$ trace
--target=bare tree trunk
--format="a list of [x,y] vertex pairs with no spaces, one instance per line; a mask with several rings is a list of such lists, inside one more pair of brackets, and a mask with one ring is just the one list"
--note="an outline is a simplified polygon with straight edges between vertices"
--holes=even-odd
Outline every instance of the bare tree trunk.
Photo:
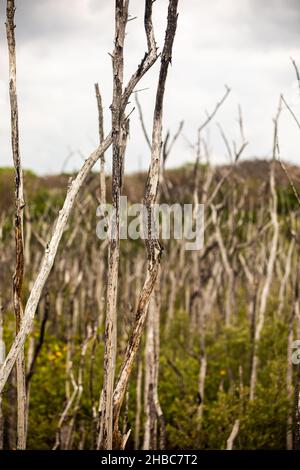
[[225,306],[225,325],[230,327],[232,312],[233,305],[233,301],[234,289],[233,291],[234,283],[234,273],[229,261],[228,253],[225,246],[219,224],[217,213],[215,207],[211,204],[212,212],[213,222],[215,226],[216,236],[217,242],[220,250],[223,266],[226,274],[227,282]]
[[277,251],[279,234],[279,226],[277,214],[277,197],[275,183],[275,177],[274,173],[275,169],[275,158],[277,150],[277,143],[278,121],[281,108],[279,108],[274,124],[273,160],[271,164],[270,175],[270,190],[271,194],[270,213],[273,230],[273,234],[267,268],[266,278],[264,283],[257,314],[257,323],[255,327],[254,342],[254,347],[251,371],[250,390],[250,400],[254,400],[257,380],[258,354],[258,348],[261,335],[264,324],[265,318],[266,307],[272,280]]
[[200,362],[200,367],[198,384],[199,404],[197,412],[198,422],[198,429],[201,429],[203,416],[204,393],[205,382],[207,366],[207,359],[205,355],[205,354],[201,357]]
[[272,197],[272,202],[271,213],[273,229],[273,235],[267,269],[267,273],[261,296],[257,314],[257,323],[255,327],[254,342],[254,348],[251,371],[250,392],[250,400],[253,400],[255,396],[257,377],[258,355],[258,347],[261,335],[265,320],[265,315],[269,293],[271,285],[277,250],[279,231],[279,226],[277,218],[277,198],[275,186],[274,171],[274,162],[272,163],[270,180]]
[[155,444],[152,443],[156,440],[156,436],[157,426],[155,409],[152,392],[154,379],[153,378],[154,370],[153,357],[154,343],[152,323],[153,311],[152,304],[154,301],[152,296],[149,304],[146,336],[145,355],[145,370],[144,393],[144,410],[145,416],[144,431],[143,450],[155,449]]
[[158,397],[158,384],[159,362],[159,342],[160,300],[160,290],[159,283],[157,282],[154,293],[150,301],[148,310],[145,355],[145,373],[144,396],[145,413],[146,419],[144,429],[144,438],[143,449],[148,450],[160,448],[162,450],[165,446],[165,423]]
[[[146,278],[139,299],[133,330],[129,340],[119,378],[114,391],[114,433],[116,442],[123,442],[118,427],[119,416],[133,365],[140,343],[146,317],[149,301],[155,285],[159,269],[161,254],[161,247],[156,235],[153,231],[153,206],[155,203],[158,189],[159,181],[161,150],[163,105],[165,86],[169,65],[171,61],[173,44],[176,31],[177,21],[177,12],[178,0],[170,0],[169,2],[167,27],[164,46],[161,57],[161,64],[155,106],[153,124],[152,140],[151,161],[145,190],[144,203],[147,209],[147,219],[148,217],[147,230],[146,245],[148,253],[148,264]],[[151,31],[150,38],[151,43],[155,43],[151,20],[147,29]],[[151,19],[151,14],[152,2],[150,1],[148,14]]]
[[111,449],[113,444],[112,432],[113,408],[113,394],[116,354],[116,319],[116,310],[119,256],[119,201],[122,184],[122,176],[124,165],[124,158],[128,128],[128,121],[124,117],[124,109],[135,86],[156,60],[157,55],[153,32],[152,19],[152,0],[145,0],[145,17],[144,21],[148,47],[148,51],[122,94],[123,82],[123,51],[126,25],[128,20],[128,6],[129,0],[116,0],[115,13],[115,49],[112,57],[114,78],[112,112],[113,163],[112,191],[113,207],[115,211],[113,226],[110,243],[107,297],[105,346],[104,369],[104,381],[102,395],[101,424],[98,441],[98,448]]
[[165,329],[167,337],[168,336],[171,326],[173,322],[174,313],[174,309],[176,297],[176,292],[177,292],[176,288],[177,282],[176,276],[171,268],[169,273],[170,285],[170,289],[168,302],[168,306],[166,324]]
[[[294,334],[294,325],[295,319],[298,319],[299,315],[299,290],[300,268],[300,261],[298,258],[297,262],[294,288],[293,301],[292,311],[289,323],[288,337],[287,346],[287,369],[286,376],[287,396],[289,405],[293,403],[294,392],[293,383],[293,373],[292,350]],[[293,432],[293,409],[290,405],[288,409],[287,423],[287,427],[286,442],[287,450],[293,450],[294,445]]]
[[[31,384],[27,382],[28,374],[27,372],[26,379],[26,442],[27,440],[28,432],[29,414],[30,400]],[[33,359],[35,342],[33,335],[29,338],[29,343],[27,355],[27,369],[29,369]]]
[[136,394],[136,408],[135,425],[135,429],[134,446],[135,450],[138,450],[140,445],[140,435],[141,421],[142,399],[142,381],[143,371],[142,360],[139,360],[138,367],[137,377]]
[[294,248],[295,243],[295,239],[293,237],[290,243],[287,255],[285,262],[285,271],[280,285],[279,296],[278,317],[280,317],[284,306],[285,296],[286,294],[286,290],[289,278],[291,272],[292,256]]
[[235,422],[230,435],[227,441],[227,445],[226,450],[232,450],[233,448],[234,442],[238,434],[239,430],[240,421],[238,418]]
[[[8,49],[9,53],[9,80],[11,115],[11,136],[13,157],[15,169],[15,232],[16,254],[16,266],[13,278],[13,302],[16,321],[16,334],[19,333],[23,316],[22,299],[22,290],[24,266],[23,220],[24,197],[22,168],[19,147],[18,107],[16,84],[16,60],[14,26],[15,5],[14,0],[7,0],[7,20],[6,24]],[[25,369],[24,348],[22,348],[16,359],[17,381],[17,449],[26,449],[26,398],[25,375]]]
[[154,356],[155,372],[154,381],[153,396],[157,420],[158,424],[158,428],[159,434],[156,447],[161,450],[165,449],[166,445],[166,431],[165,420],[161,406],[158,393],[159,375],[159,367],[160,345],[160,316],[161,304],[160,281],[160,277],[158,274],[158,278],[156,291],[154,291],[154,298],[156,302],[154,314],[153,324],[154,334]]
[[113,443],[113,395],[116,361],[117,339],[117,314],[116,310],[117,306],[118,282],[119,258],[119,229],[120,191],[121,193],[123,160],[125,152],[125,147],[123,150],[124,132],[124,118],[122,110],[122,97],[124,60],[123,55],[126,25],[128,18],[128,6],[129,0],[116,0],[115,13],[115,47],[112,58],[113,66],[113,91],[112,114],[113,146],[112,194],[112,198],[114,213],[114,219],[112,223],[109,245],[109,265],[108,270],[107,293],[105,340],[104,367],[104,377],[102,401],[102,413],[101,432],[102,440],[99,444],[99,448],[106,449],[112,449]]
[[8,384],[8,391],[7,395],[8,401],[7,429],[8,448],[12,450],[16,450],[17,431],[17,424],[16,401],[17,398],[16,393],[16,368],[14,368],[10,377]]
[[[255,396],[256,385],[257,381],[258,353],[258,347],[265,319],[265,314],[270,287],[272,279],[275,260],[276,256],[278,240],[279,227],[277,219],[277,212],[272,212],[273,226],[273,235],[271,249],[267,269],[267,273],[261,296],[257,314],[257,322],[255,327],[254,342],[254,348],[253,355],[251,372],[250,391],[250,400],[253,400]],[[277,206],[277,197],[275,194],[275,188],[274,193],[276,201],[276,208]],[[277,211],[277,207],[275,210]]]
[[25,206],[26,229],[25,237],[24,256],[25,265],[30,267],[30,256],[31,254],[30,249],[30,245],[32,233],[32,224],[31,220],[30,213],[28,206]]

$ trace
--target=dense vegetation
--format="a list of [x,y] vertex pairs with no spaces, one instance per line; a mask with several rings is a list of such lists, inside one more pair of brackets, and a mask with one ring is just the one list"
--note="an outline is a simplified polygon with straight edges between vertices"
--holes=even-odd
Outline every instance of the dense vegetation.
[[[209,165],[199,166],[200,181],[198,191],[199,201],[205,199],[203,192],[210,171],[213,175],[208,193],[225,177],[216,199],[206,210],[205,246],[200,252],[185,252],[180,240],[164,242],[160,289],[160,332],[158,396],[163,416],[155,415],[151,447],[159,447],[163,436],[166,448],[225,449],[235,422],[239,419],[239,429],[234,441],[234,449],[286,449],[290,434],[295,445],[297,439],[297,420],[296,405],[298,389],[297,367],[291,363],[292,346],[291,339],[300,339],[300,323],[298,305],[299,248],[297,215],[299,210],[296,199],[280,166],[273,167],[267,162],[252,161],[240,163],[235,168],[223,167],[212,169]],[[59,447],[64,448],[93,448],[97,431],[97,413],[103,377],[103,364],[107,244],[96,237],[96,209],[99,199],[99,176],[92,173],[79,198],[39,305],[34,330],[26,344],[25,355],[28,359],[27,377],[29,388],[28,449],[52,449],[59,434]],[[25,302],[50,237],[50,229],[61,206],[71,174],[40,178],[27,171],[25,177],[26,210],[25,227],[26,264],[23,296]],[[9,169],[0,169],[0,293],[4,324],[4,339],[7,351],[15,335],[15,323],[11,299],[11,290],[14,261],[13,215],[13,172]],[[121,241],[121,263],[118,302],[118,368],[123,357],[144,273],[146,260],[142,241]],[[150,327],[149,323],[134,369],[121,419],[125,429],[132,429],[126,448],[142,448],[148,411],[146,377],[148,373],[147,344]],[[194,165],[189,165],[165,173],[168,192],[163,192],[161,199],[170,202],[193,202]],[[3,410],[4,448],[14,448],[16,440],[16,402],[15,375],[13,371],[3,395]],[[273,233],[270,203],[275,198],[279,229],[276,254],[260,339],[255,342],[257,315],[267,276]],[[145,174],[125,177],[124,191],[132,202],[140,201]],[[254,397],[249,400],[254,349],[258,356],[257,379]],[[276,195],[272,194],[270,187],[272,167],[275,173]],[[299,169],[290,167],[290,172],[297,187]],[[65,410],[77,385],[83,391],[76,394],[69,408]],[[201,393],[200,372],[205,360],[206,364]],[[222,245],[225,250],[228,267],[222,253]],[[231,282],[228,276],[228,268],[232,274]],[[231,319],[226,320],[229,307]],[[216,219],[210,217],[215,209]],[[58,424],[65,409],[64,419]]]

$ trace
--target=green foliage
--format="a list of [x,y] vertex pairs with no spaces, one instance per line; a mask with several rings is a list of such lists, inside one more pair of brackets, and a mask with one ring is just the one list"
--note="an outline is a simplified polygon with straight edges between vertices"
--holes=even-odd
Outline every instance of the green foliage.
[[59,342],[54,338],[48,338],[46,347],[42,349],[36,367],[36,372],[33,376],[31,385],[29,422],[30,424],[28,432],[28,448],[35,449],[50,449],[53,447],[56,428],[65,398],[64,394],[65,372],[65,345]]
[[[265,322],[258,348],[259,363],[256,395],[254,401],[249,401],[250,363],[252,348],[249,315],[249,290],[244,281],[240,282],[240,273],[236,273],[234,320],[230,328],[225,328],[222,316],[222,306],[216,306],[209,313],[205,333],[205,350],[207,362],[202,421],[198,418],[200,401],[198,386],[201,355],[201,331],[192,329],[189,314],[183,310],[186,283],[178,287],[173,321],[169,332],[164,331],[168,292],[162,300],[161,317],[159,388],[158,393],[166,424],[167,449],[224,449],[236,418],[240,418],[240,429],[234,444],[234,449],[286,449],[287,414],[293,404],[287,401],[286,379],[287,355],[288,316],[292,308],[291,284],[287,286],[286,311],[278,318],[278,290],[280,279],[274,276],[268,302]],[[59,289],[63,289],[63,318],[49,319],[45,340],[37,361],[31,384],[28,441],[28,449],[52,449],[58,422],[66,403],[66,343],[73,292],[72,286],[64,281],[65,269],[72,273],[70,266],[63,267],[59,278],[55,266],[47,285],[54,311],[55,297]],[[85,212],[75,238],[73,250],[64,243],[74,228],[74,219],[82,214],[74,211],[60,248],[66,260],[79,260],[86,284],[82,284],[87,300],[80,318],[91,324],[98,314],[98,306],[89,288],[86,267],[96,270],[100,267],[89,262],[98,252],[99,239],[95,250],[95,233],[89,233],[84,223],[92,221],[90,227],[94,227],[96,207],[89,207],[90,212]],[[25,172],[25,185],[28,189],[29,211],[36,232],[42,234],[40,222],[46,220],[48,227],[62,205],[66,189],[40,181],[33,173]],[[91,348],[89,345],[85,360],[82,397],[76,418],[74,449],[80,440],[78,423],[84,423],[87,448],[91,443],[92,405],[90,374]],[[2,228],[3,240],[13,239],[13,197],[14,171],[3,167],[0,171],[0,186],[1,208],[4,212]],[[277,187],[281,241],[280,248],[286,252],[291,238],[291,225],[288,215],[291,208],[295,208],[295,197],[289,187]],[[242,208],[239,213],[239,224],[233,234],[243,246],[250,224],[255,231],[257,222],[262,223],[258,208],[260,201],[248,201],[250,209]],[[134,308],[121,300],[118,312],[118,326],[121,340],[118,345],[117,373],[123,359],[127,336],[131,328]],[[95,352],[93,397],[98,405],[103,378],[103,326]],[[190,186],[192,167],[172,170],[173,187],[187,188],[180,193],[181,202],[191,202]],[[145,260],[144,241],[121,241],[121,258],[132,261],[131,279],[138,254]],[[136,413],[136,367],[129,384],[128,405],[128,425],[133,429],[127,446],[132,448]],[[79,324],[72,355],[74,375],[77,379],[85,327],[84,321]],[[7,300],[5,304],[4,339],[8,351],[15,334],[15,319],[12,311],[6,308]],[[222,209],[220,220],[225,245],[231,247],[232,231],[224,225],[231,213],[230,204]],[[11,248],[3,278],[10,290],[14,264],[14,252]],[[28,297],[29,290],[36,273],[26,266],[23,290],[24,304]],[[4,415],[9,416],[7,386],[3,395]],[[120,273],[123,280],[119,290],[121,298],[124,282],[129,282],[121,265]],[[32,236],[32,246],[42,254],[44,250]],[[266,244],[268,251],[268,231],[257,242]],[[254,192],[259,188],[254,178],[248,189]],[[166,242],[165,258],[169,256],[171,248]],[[130,284],[132,302],[134,305],[134,284]],[[86,245],[81,246],[83,235],[89,237]],[[142,346],[139,357],[144,363],[144,351]],[[181,184],[180,178],[186,178],[187,183]],[[123,406],[121,423],[126,413]],[[34,333],[37,342],[39,327]],[[267,208],[263,215],[267,220],[268,212]],[[7,299],[12,294],[4,292]]]
[[168,447],[174,449],[193,449],[197,448],[208,449],[226,449],[226,443],[236,419],[240,417],[240,429],[235,444],[235,449],[278,449],[286,447],[286,418],[290,405],[286,397],[286,359],[287,329],[285,324],[279,321],[272,322],[270,314],[264,330],[259,352],[260,363],[257,392],[254,400],[249,402],[250,344],[248,324],[245,320],[235,327],[224,329],[217,336],[212,332],[206,336],[207,372],[205,384],[204,411],[201,425],[197,417],[198,398],[197,394],[200,352],[196,345],[199,341],[199,335],[190,336],[184,314],[178,314],[168,340],[162,341],[159,390],[160,400],[167,425]]
[[297,209],[299,205],[297,199],[291,186],[292,185],[288,185],[287,187],[282,186],[278,186],[277,188],[278,204],[278,214],[283,215],[287,215],[292,211],[296,210]]

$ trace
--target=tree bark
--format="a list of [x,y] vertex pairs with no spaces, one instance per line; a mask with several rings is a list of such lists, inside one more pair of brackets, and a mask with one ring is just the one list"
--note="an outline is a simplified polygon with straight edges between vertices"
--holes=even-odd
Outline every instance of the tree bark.
[[[14,25],[15,4],[14,0],[7,0],[7,20],[6,24],[7,38],[9,57],[9,84],[11,115],[11,137],[13,158],[15,169],[15,233],[16,255],[16,266],[13,278],[13,303],[16,322],[16,334],[19,333],[23,316],[22,299],[22,291],[24,268],[24,251],[23,228],[24,190],[23,189],[23,178],[19,144],[18,105],[16,83],[16,59]],[[17,449],[26,449],[26,397],[24,348],[22,348],[16,359],[17,383]]]
[[119,232],[120,226],[119,215],[122,180],[123,161],[125,154],[126,142],[128,130],[126,130],[122,106],[123,75],[124,63],[124,59],[123,55],[126,25],[128,18],[128,0],[116,0],[115,9],[115,46],[112,58],[113,68],[113,100],[111,109],[112,111],[113,157],[112,180],[112,202],[114,211],[114,215],[112,223],[109,244],[109,252],[106,311],[105,342],[104,365],[104,378],[102,395],[101,426],[101,441],[98,446],[103,449],[112,449],[113,441],[113,394],[116,364],[117,342],[117,310],[118,281],[120,246]]
[[[159,177],[161,162],[161,150],[162,128],[163,104],[165,87],[169,64],[171,63],[172,51],[177,25],[177,12],[178,0],[169,0],[167,27],[161,60],[161,64],[155,104],[153,123],[152,140],[151,161],[146,184],[144,199],[144,205],[147,210],[147,232],[146,246],[148,254],[148,263],[146,277],[139,299],[134,325],[128,343],[120,373],[114,392],[114,434],[116,443],[120,442],[121,437],[118,427],[119,416],[134,362],[140,343],[145,321],[150,298],[154,288],[159,269],[162,249],[156,235],[153,231],[153,206],[156,200],[159,182]],[[156,42],[153,35],[152,41]],[[153,3],[150,2],[149,9]]]
[[271,285],[276,257],[278,244],[279,232],[279,224],[277,214],[277,197],[275,183],[275,160],[277,145],[278,121],[280,111],[280,107],[275,121],[274,128],[273,159],[270,170],[270,190],[271,194],[270,211],[273,233],[269,257],[267,265],[267,272],[260,299],[257,315],[257,321],[255,328],[251,373],[250,388],[250,400],[254,400],[257,381],[258,355],[258,348],[265,319],[265,315],[269,293]]

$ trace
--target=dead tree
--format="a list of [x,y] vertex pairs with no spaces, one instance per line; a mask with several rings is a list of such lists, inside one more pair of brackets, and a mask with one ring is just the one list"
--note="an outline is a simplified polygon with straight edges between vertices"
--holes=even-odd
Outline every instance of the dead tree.
[[239,431],[240,421],[239,419],[236,419],[229,437],[227,440],[227,443],[226,450],[232,450],[233,448],[234,442],[237,436]]
[[112,449],[113,403],[113,392],[115,375],[117,344],[117,314],[116,310],[117,306],[118,282],[120,247],[119,233],[120,225],[119,218],[123,160],[125,156],[127,133],[127,128],[122,107],[123,77],[124,61],[123,55],[126,25],[128,20],[128,8],[129,0],[116,0],[115,9],[115,48],[112,56],[113,72],[113,100],[111,108],[112,112],[113,159],[112,180],[112,200],[114,212],[114,218],[112,222],[109,244],[109,255],[107,289],[106,317],[105,336],[104,371],[104,380],[102,392],[101,419],[101,438],[100,447],[104,449]]
[[257,382],[258,354],[258,349],[262,331],[265,320],[265,315],[269,293],[273,276],[273,272],[277,253],[279,233],[279,225],[277,213],[277,197],[275,183],[275,159],[277,151],[278,125],[278,121],[281,110],[281,101],[274,123],[273,156],[270,168],[270,191],[271,195],[270,208],[270,214],[273,232],[268,262],[266,275],[262,290],[257,313],[257,321],[255,327],[252,363],[251,368],[250,391],[250,400],[254,400]]
[[148,311],[146,340],[145,351],[145,372],[144,399],[145,417],[143,450],[155,449],[164,449],[166,437],[165,424],[164,418],[158,396],[159,357],[160,347],[160,318],[161,298],[159,276],[153,294],[150,300]]
[[[14,364],[19,354],[32,327],[37,306],[45,284],[48,278],[54,263],[58,248],[63,234],[67,226],[71,212],[78,194],[79,193],[91,170],[95,164],[112,143],[112,131],[110,131],[103,141],[97,148],[85,161],[74,180],[70,181],[64,204],[60,211],[50,239],[45,248],[45,252],[37,275],[25,307],[23,320],[19,331],[14,341],[3,365],[0,370],[0,394],[3,389]],[[144,75],[148,71],[158,58],[154,37],[152,23],[152,0],[147,0],[145,11],[145,27],[147,39],[148,50],[134,73],[133,73],[123,91],[121,103],[122,115],[135,88]]]
[[[144,406],[145,416],[143,449],[164,449],[166,438],[165,422],[158,395],[160,340],[161,294],[163,283],[159,275],[154,288],[154,292],[149,304],[146,329],[145,356]],[[162,154],[159,184],[156,199],[159,204],[162,192],[165,196],[166,200],[169,200],[169,186],[166,180],[166,172],[165,168],[166,162],[182,130],[184,122],[181,121],[177,130],[169,143],[170,133],[168,130],[162,146]],[[176,298],[176,277],[170,265],[169,275],[171,282],[165,331],[167,335],[173,321],[174,305]],[[151,150],[151,144],[144,120],[142,108],[137,95],[136,100],[142,129],[147,145]],[[177,250],[174,250],[174,254],[177,255]]]
[[[139,299],[138,305],[132,332],[129,339],[120,373],[114,392],[114,441],[116,447],[123,447],[124,441],[124,437],[121,436],[118,425],[120,412],[133,366],[140,343],[143,331],[148,307],[151,295],[153,291],[158,274],[160,264],[162,248],[153,229],[153,206],[156,201],[157,194],[160,177],[161,159],[162,123],[163,109],[163,105],[166,80],[169,66],[171,62],[173,44],[175,36],[177,24],[177,12],[178,0],[169,0],[167,27],[164,45],[161,57],[161,63],[154,111],[151,150],[151,160],[148,174],[143,202],[147,211],[146,236],[146,245],[148,256],[148,263],[146,277]],[[152,24],[150,21],[151,40],[155,44]],[[152,8],[152,1],[149,2],[148,9]]]
[[285,269],[280,286],[279,295],[278,297],[279,303],[277,316],[280,317],[284,306],[286,293],[289,279],[291,273],[292,263],[292,257],[294,249],[295,244],[295,240],[293,236],[292,238],[289,245],[287,256],[285,262]]
[[135,450],[139,450],[140,440],[141,417],[142,405],[142,388],[143,370],[142,361],[143,360],[139,359],[138,364],[137,378],[136,387],[136,410],[135,425],[134,446]]
[[[14,25],[15,4],[14,0],[7,0],[7,20],[6,24],[7,38],[9,57],[9,84],[11,115],[11,137],[13,158],[15,169],[15,233],[16,255],[16,265],[13,280],[13,302],[16,321],[16,334],[19,333],[23,317],[22,296],[22,290],[24,265],[23,217],[24,201],[23,178],[19,142],[18,105],[16,83],[16,59]],[[26,397],[24,348],[22,348],[16,360],[17,382],[17,449],[26,449]]]

